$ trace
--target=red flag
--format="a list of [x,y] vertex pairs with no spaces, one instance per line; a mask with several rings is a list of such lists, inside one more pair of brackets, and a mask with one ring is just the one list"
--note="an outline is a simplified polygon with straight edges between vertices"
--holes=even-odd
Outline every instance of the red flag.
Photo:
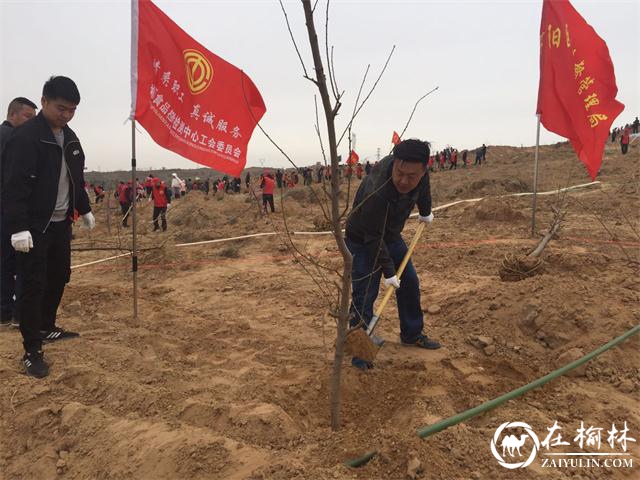
[[193,39],[149,0],[132,0],[132,118],[138,121],[159,145],[193,161],[235,176],[239,175],[246,162],[248,144],[256,124],[267,110],[261,96],[251,79],[241,70],[209,51]]
[[350,154],[348,158],[347,163],[348,165],[352,165],[357,164],[359,160],[359,156],[357,154],[354,150],[351,150]]
[[392,139],[392,143],[395,145],[397,145],[401,141],[400,137],[395,130],[393,133]]
[[625,107],[615,99],[617,92],[614,70],[606,44],[580,15],[567,0],[544,0],[540,33],[540,77],[537,110],[546,129],[569,139],[580,160],[585,164],[592,179],[596,177],[601,164],[604,147],[612,123]]

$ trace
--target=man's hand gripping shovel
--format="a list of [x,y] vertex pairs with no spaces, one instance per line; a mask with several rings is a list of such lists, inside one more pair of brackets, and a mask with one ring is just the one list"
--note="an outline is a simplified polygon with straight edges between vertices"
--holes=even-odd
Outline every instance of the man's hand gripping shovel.
[[[369,362],[373,362],[378,352],[384,343],[383,339],[374,335],[374,331],[385,307],[395,289],[390,284],[387,288],[384,296],[373,316],[366,330],[358,326],[352,329],[347,333],[346,346],[347,352],[353,356]],[[420,221],[419,224],[406,253],[397,271],[397,277],[400,278],[421,236],[426,224]]]

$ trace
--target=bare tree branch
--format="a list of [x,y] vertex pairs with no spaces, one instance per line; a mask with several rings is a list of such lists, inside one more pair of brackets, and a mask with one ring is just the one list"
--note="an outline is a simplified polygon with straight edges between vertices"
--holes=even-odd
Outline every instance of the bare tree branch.
[[333,66],[330,62],[328,40],[328,32],[329,16],[330,0],[327,0],[326,8],[325,21],[325,49],[327,66],[329,79],[332,92],[337,104],[338,102],[338,96],[337,87],[334,82],[332,71]]
[[379,75],[374,83],[372,87],[361,104],[357,109],[337,141],[337,147],[340,144],[345,134],[352,125],[355,118],[372,94],[380,80],[386,69],[393,54],[395,50],[395,44],[391,50],[383,67]]
[[303,73],[304,73],[303,77],[307,79],[316,84],[316,82],[313,78],[309,77],[308,73],[300,52],[296,43],[295,38],[291,29],[287,14],[284,6],[281,0],[279,0],[280,5],[285,18],[286,24],[293,44],[303,69]]
[[402,138],[408,127],[411,121],[419,103],[430,94],[439,89],[439,86],[436,86],[435,88],[428,92],[417,100],[409,117],[405,125],[405,126],[400,135],[400,138]]

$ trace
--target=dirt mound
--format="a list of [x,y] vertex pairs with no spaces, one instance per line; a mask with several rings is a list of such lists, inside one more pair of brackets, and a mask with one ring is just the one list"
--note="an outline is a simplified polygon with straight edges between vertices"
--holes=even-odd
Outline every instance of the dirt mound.
[[509,200],[497,198],[487,198],[469,205],[464,208],[463,216],[467,221],[471,223],[478,220],[485,222],[521,222],[528,218]]

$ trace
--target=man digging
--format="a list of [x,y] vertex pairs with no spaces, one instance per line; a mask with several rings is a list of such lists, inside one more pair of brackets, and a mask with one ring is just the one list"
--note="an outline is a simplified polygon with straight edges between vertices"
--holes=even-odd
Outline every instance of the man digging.
[[[407,251],[407,246],[401,236],[405,223],[417,203],[419,213],[418,221],[429,223],[433,221],[431,210],[431,198],[427,163],[430,155],[429,143],[414,139],[409,139],[399,143],[394,147],[392,155],[383,158],[362,182],[355,196],[353,208],[346,225],[346,243],[353,256],[352,279],[352,301],[350,309],[350,327],[361,326],[366,329],[373,316],[373,305],[378,295],[379,285],[383,275],[385,287],[391,286],[395,288],[400,324],[400,337],[403,345],[429,349],[439,349],[441,344],[428,338],[423,332],[423,317],[420,300],[419,280],[413,264],[409,261],[400,279],[395,274]],[[365,370],[373,367],[373,363],[357,357],[352,357],[352,366]]]

